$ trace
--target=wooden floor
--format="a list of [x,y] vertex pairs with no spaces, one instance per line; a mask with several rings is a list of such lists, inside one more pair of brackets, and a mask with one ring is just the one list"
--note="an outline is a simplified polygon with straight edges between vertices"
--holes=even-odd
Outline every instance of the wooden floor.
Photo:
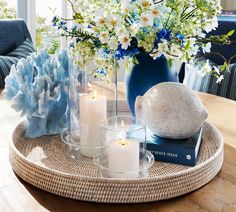
[[236,102],[231,101],[226,99],[206,94],[199,94],[203,102],[206,106],[209,112],[209,120],[223,133],[225,144],[225,155],[223,167],[219,173],[210,183],[198,190],[189,194],[169,200],[152,203],[142,204],[131,204],[127,205],[111,204],[105,204],[91,203],[67,199],[48,193],[36,188],[23,181],[15,175],[11,168],[8,158],[8,144],[11,138],[12,132],[17,124],[22,120],[16,112],[10,108],[9,102],[0,95],[0,212],[11,211],[69,211],[82,211],[86,212],[93,211],[110,211],[115,212],[138,211],[192,211],[236,211]]

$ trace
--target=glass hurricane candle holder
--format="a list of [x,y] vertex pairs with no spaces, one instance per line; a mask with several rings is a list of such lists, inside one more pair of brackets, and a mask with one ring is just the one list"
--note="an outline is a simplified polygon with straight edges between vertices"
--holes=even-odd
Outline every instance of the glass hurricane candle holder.
[[102,135],[102,147],[98,155],[94,157],[94,161],[98,168],[100,172],[101,177],[108,178],[131,178],[148,177],[148,170],[152,165],[154,161],[154,157],[150,152],[146,150],[146,127],[144,121],[141,120],[134,117],[126,116],[116,116],[106,119],[101,129]]
[[70,69],[69,84],[69,107],[70,111],[69,115],[69,126],[62,135],[62,139],[68,146],[70,156],[75,159],[81,159],[85,157],[89,158],[93,158],[94,155],[96,155],[101,147],[101,122],[110,116],[116,114],[117,105],[116,94],[116,75],[114,75],[114,80],[109,81],[98,77],[96,78],[82,70],[77,67],[73,67]]

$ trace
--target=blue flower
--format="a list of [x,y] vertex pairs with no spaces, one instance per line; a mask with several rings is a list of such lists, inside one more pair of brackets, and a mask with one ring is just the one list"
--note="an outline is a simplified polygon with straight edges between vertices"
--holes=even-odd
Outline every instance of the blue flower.
[[132,39],[130,43],[130,46],[126,49],[122,49],[121,45],[118,46],[118,48],[115,53],[114,57],[119,60],[120,59],[124,59],[125,56],[127,56],[131,57],[137,54],[139,54],[140,51],[138,47],[138,43],[137,38],[133,37],[132,38]]
[[176,33],[175,36],[177,38],[183,42],[184,38],[185,37],[181,34]]
[[54,22],[58,20],[58,16],[55,15],[52,20],[52,22]]
[[175,36],[176,38],[180,40],[181,44],[181,46],[183,46],[184,40],[184,36],[181,34],[176,33]]
[[75,24],[71,29],[73,32],[77,30],[77,26]]
[[114,57],[119,60],[122,59],[124,59],[125,54],[125,50],[121,48],[121,45],[119,45],[118,48],[115,53]]
[[66,21],[62,20],[60,23],[60,25],[63,25],[61,26],[66,25]]
[[108,49],[104,49],[103,48],[102,53],[105,58],[107,58],[110,52],[110,50]]
[[170,34],[171,36],[171,31],[167,29],[162,29],[161,31],[156,33],[158,39],[158,43],[160,43],[161,39],[166,39],[164,40],[170,41],[171,39]]
[[69,47],[72,48],[76,47],[75,46],[74,43],[70,43]]
[[161,31],[156,33],[157,37],[157,39],[154,44],[155,47],[158,47],[158,43],[160,43],[162,39],[165,40],[170,41],[171,39],[170,35],[171,37],[171,31],[166,29],[162,29]]
[[149,33],[149,31],[148,27],[144,27],[143,30],[144,33]]
[[55,27],[57,23],[56,22],[52,22],[52,26]]
[[125,56],[129,56],[131,57],[139,53],[140,52],[138,48],[136,47],[129,46],[127,50],[121,48],[121,45],[119,45],[117,50],[114,56],[116,59],[121,60],[119,59],[124,59]]
[[58,16],[54,16],[52,20],[53,21],[51,21],[53,26],[56,26],[59,20],[59,17]]
[[102,69],[98,69],[96,72],[97,74],[102,75],[105,77],[106,77],[106,72]]

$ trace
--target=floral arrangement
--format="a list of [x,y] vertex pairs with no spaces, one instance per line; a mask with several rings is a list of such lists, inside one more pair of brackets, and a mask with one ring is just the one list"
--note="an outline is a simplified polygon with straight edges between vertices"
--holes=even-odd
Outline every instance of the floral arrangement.
[[[76,60],[80,67],[94,74],[108,74],[114,71],[119,60],[125,60],[127,67],[137,61],[134,56],[144,51],[155,59],[162,57],[166,58],[170,65],[174,61],[191,63],[194,59],[199,51],[206,53],[210,52],[212,42],[219,44],[230,44],[229,37],[235,32],[232,31],[225,35],[206,37],[207,33],[215,29],[218,25],[217,16],[221,11],[220,0],[99,0],[75,0],[73,4],[71,0],[68,0],[73,10],[73,16],[70,20],[55,16],[52,21],[54,26],[61,30],[61,35],[71,38],[72,55]],[[218,78],[222,78],[221,73],[213,68],[209,71],[205,66],[203,70],[208,70],[208,74],[213,74]],[[71,27],[70,26],[70,21],[75,24]],[[220,70],[224,71],[226,65]]]
[[24,58],[19,61],[16,67],[13,64],[9,75],[6,79],[6,85],[3,93],[5,97],[13,102],[12,107],[17,111],[21,111],[21,116],[27,115],[28,125],[26,132],[26,136],[32,138],[44,135],[57,134],[62,132],[66,126],[67,112],[67,103],[68,95],[66,91],[68,86],[68,76],[69,56],[66,50],[62,50],[59,52],[57,57],[50,56],[45,49],[37,54],[36,53],[32,54],[25,59]]

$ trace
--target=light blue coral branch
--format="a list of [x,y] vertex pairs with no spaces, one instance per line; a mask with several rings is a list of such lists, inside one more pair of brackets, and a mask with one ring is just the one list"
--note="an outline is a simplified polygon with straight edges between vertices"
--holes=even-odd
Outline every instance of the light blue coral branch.
[[20,112],[23,117],[25,114],[28,121],[28,127],[26,131],[26,136],[31,138],[46,135],[57,134],[62,132],[66,126],[68,96],[66,92],[68,86],[68,82],[70,62],[68,52],[65,50],[61,50],[56,57],[51,56],[44,50],[36,54],[37,53],[32,54],[25,59],[21,59],[16,66],[12,66],[10,74],[5,80],[6,84],[3,93],[6,99],[12,100],[12,108]]

